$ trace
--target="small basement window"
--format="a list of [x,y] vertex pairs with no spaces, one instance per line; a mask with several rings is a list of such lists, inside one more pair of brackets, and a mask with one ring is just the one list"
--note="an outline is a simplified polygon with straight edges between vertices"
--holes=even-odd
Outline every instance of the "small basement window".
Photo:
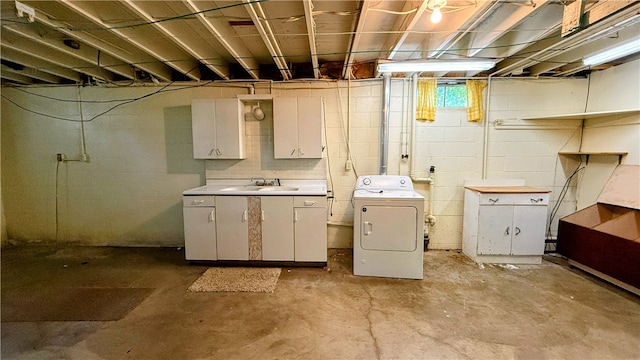
[[439,107],[451,108],[452,107],[467,107],[467,90],[465,84],[438,84],[437,89],[437,93],[436,106]]

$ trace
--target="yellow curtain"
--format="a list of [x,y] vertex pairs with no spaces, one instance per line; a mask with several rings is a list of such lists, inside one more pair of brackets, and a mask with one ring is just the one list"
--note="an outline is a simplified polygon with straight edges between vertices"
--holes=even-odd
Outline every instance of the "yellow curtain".
[[426,121],[434,121],[435,119],[436,102],[437,92],[437,79],[419,79],[417,86],[418,92],[417,96],[418,100],[417,102],[416,117],[417,120]]
[[479,80],[466,80],[467,96],[467,100],[468,108],[467,106],[468,120],[470,122],[478,122],[482,120],[483,112],[482,91],[487,85],[485,81]]

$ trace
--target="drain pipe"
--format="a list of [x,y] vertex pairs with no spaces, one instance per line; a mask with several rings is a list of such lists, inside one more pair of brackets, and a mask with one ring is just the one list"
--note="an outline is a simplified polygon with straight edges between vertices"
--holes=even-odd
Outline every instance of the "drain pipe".
[[431,165],[429,172],[429,177],[424,178],[415,176],[416,146],[416,116],[415,107],[416,101],[418,74],[412,75],[410,110],[411,115],[408,120],[411,121],[411,150],[409,166],[410,166],[410,173],[409,175],[413,182],[418,183],[424,183],[428,184],[429,198],[427,203],[429,208],[425,211],[424,228],[424,235],[425,239],[428,239],[428,226],[434,226],[436,222],[436,218],[433,214],[433,201],[434,179],[435,167]]
[[387,175],[388,159],[388,151],[389,131],[390,109],[391,73],[383,73],[383,90],[382,97],[383,97],[381,121],[379,135],[379,175]]

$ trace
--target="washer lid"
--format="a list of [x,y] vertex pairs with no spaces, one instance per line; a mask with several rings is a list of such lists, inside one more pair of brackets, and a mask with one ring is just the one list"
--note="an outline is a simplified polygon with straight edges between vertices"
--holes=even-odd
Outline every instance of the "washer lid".
[[412,190],[395,190],[373,189],[367,189],[365,190],[355,190],[354,194],[354,198],[374,198],[397,199],[425,199],[422,195]]

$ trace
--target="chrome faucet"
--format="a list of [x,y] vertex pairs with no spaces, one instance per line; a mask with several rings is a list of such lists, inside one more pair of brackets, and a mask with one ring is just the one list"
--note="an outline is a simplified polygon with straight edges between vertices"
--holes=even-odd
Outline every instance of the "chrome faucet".
[[263,177],[252,177],[250,181],[255,183],[255,186],[281,186],[280,180],[279,178],[275,178],[272,180],[268,181]]
[[263,177],[252,177],[250,181],[255,183],[256,186],[264,186],[267,184],[265,178]]

